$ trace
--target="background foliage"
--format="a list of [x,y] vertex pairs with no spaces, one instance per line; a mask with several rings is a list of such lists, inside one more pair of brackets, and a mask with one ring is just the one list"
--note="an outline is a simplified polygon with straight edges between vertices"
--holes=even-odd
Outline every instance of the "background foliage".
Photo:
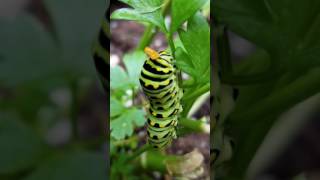
[[[44,0],[27,4],[30,7],[38,7],[32,10],[20,12],[15,18],[10,19],[0,18],[0,140],[0,179],[26,179],[30,180],[45,179],[80,179],[84,180],[95,179],[107,179],[106,168],[105,139],[104,130],[106,118],[106,99],[100,90],[91,57],[91,45],[100,25],[100,21],[106,4],[102,1],[70,0],[66,1]],[[40,7],[40,12],[44,12],[40,17],[36,15]],[[94,111],[101,115],[93,115]],[[99,102],[99,98],[104,100]]]
[[[232,73],[225,73],[223,80],[224,83],[239,87],[240,91],[239,99],[232,114],[227,121],[229,133],[235,138],[236,146],[234,156],[230,163],[231,170],[228,174],[226,179],[244,179],[249,165],[262,142],[274,123],[279,120],[280,115],[297,104],[311,97],[320,92],[320,87],[318,81],[320,77],[319,60],[319,46],[320,40],[318,31],[320,23],[319,14],[320,5],[318,1],[313,0],[301,1],[279,1],[267,0],[263,1],[245,0],[240,1],[234,0],[216,0],[213,4],[213,12],[218,22],[227,26],[232,31],[256,45],[257,50],[247,58],[240,63],[234,66]],[[283,134],[288,133],[289,129],[283,129]],[[290,120],[286,127],[290,127]]]

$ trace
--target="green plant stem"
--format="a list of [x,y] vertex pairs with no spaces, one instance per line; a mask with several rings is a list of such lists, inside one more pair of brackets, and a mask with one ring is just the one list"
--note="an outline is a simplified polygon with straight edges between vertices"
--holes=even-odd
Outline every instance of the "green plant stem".
[[140,157],[140,166],[142,167],[138,167],[143,169],[143,172],[145,172],[145,170],[156,171],[163,173],[167,173],[166,165],[166,161],[169,160],[174,160],[178,158],[179,158],[179,156],[173,155],[163,154],[159,151],[155,150],[150,150],[150,151],[143,153]]
[[127,162],[129,162],[135,159],[144,152],[149,150],[153,148],[153,147],[148,144],[145,144],[144,146],[140,148],[136,151],[129,157],[128,156]]
[[[147,46],[148,46],[159,29],[154,26],[155,25],[149,24],[144,32],[140,41],[137,47],[137,50],[142,50]],[[166,0],[162,9],[162,14],[166,14],[171,1],[172,0]]]
[[75,80],[71,80],[70,86],[72,98],[71,99],[70,116],[71,120],[71,124],[72,138],[73,140],[77,140],[78,138],[78,113],[79,109],[78,94],[78,90],[77,81]]
[[166,34],[166,37],[170,47],[172,55],[174,58],[175,60],[175,48],[173,40],[173,35],[171,33],[167,33],[169,34]]
[[136,136],[132,136],[127,139],[119,140],[115,142],[113,142],[114,146],[122,146],[130,144],[135,141],[138,141],[139,138]]
[[193,120],[186,118],[180,118],[179,120],[179,124],[185,128],[188,128],[184,130],[184,133],[196,132],[199,133],[210,133],[209,130],[209,124],[206,123],[202,121],[198,120]]
[[149,24],[146,29],[141,39],[137,48],[137,50],[142,50],[147,46],[149,45],[153,38],[156,33],[155,26],[151,24]]
[[205,93],[210,90],[210,83],[208,83],[204,85],[199,88],[198,88],[193,92],[184,97],[185,102],[186,101],[192,99],[194,99]]

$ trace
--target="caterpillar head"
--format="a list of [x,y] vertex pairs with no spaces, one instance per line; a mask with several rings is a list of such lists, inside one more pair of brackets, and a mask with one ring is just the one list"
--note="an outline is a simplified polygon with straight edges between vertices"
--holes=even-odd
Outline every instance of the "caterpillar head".
[[160,64],[171,67],[172,62],[173,64],[173,59],[171,55],[166,51],[162,51],[158,52],[152,49],[153,48],[146,47],[144,50],[145,54],[146,53],[150,60],[159,62]]
[[144,51],[151,60],[157,60],[160,56],[160,54],[156,51],[151,48],[147,47],[145,47]]

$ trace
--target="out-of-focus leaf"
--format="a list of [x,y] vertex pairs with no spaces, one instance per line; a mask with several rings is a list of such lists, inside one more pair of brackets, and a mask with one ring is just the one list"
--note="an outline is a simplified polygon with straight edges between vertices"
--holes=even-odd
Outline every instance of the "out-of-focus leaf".
[[111,118],[119,115],[125,110],[125,108],[116,98],[112,97],[111,96],[110,103],[110,108]]
[[118,140],[123,139],[127,136],[131,136],[133,132],[134,128],[134,126],[140,127],[144,125],[145,121],[144,115],[144,111],[134,108],[132,108],[128,110],[124,112],[123,112],[121,116],[111,121],[111,136]]
[[[264,49],[272,62],[273,66],[270,75],[278,71],[278,75],[267,82],[261,82],[244,86],[240,88],[240,95],[237,103],[236,108],[230,116],[229,124],[230,130],[234,135],[237,142],[237,149],[231,162],[233,167],[227,179],[238,178],[244,178],[248,166],[265,137],[266,133],[281,114],[297,103],[319,91],[317,84],[313,81],[320,78],[317,68],[320,66],[319,54],[320,40],[319,36],[320,20],[319,12],[320,6],[320,2],[316,0],[308,0],[304,1],[294,0],[275,1],[267,0],[262,1],[246,0],[241,1],[235,0],[215,0],[213,6],[213,12],[219,22],[225,24],[232,31],[252,42],[259,47]],[[263,65],[258,59],[265,59],[265,57],[259,57],[253,61],[249,62],[247,68],[253,70],[255,64]],[[252,108],[246,108],[249,104]]]
[[68,83],[69,78],[79,78],[83,76],[91,76],[95,75],[91,54],[91,45],[97,33],[100,26],[100,20],[103,16],[105,6],[102,1],[95,1],[89,2],[85,0],[71,0],[67,1],[59,0],[46,0],[45,3],[53,22],[56,41],[54,42],[52,35],[44,29],[42,24],[29,15],[24,14],[18,17],[12,22],[0,21],[0,53],[1,57],[0,66],[0,83],[5,86],[15,86],[35,81],[41,83],[41,88],[45,84],[49,84],[53,86],[62,82]]
[[96,37],[106,6],[106,2],[102,1],[73,0],[64,1],[63,0],[45,0],[45,4],[52,18],[54,25],[59,45],[61,51],[59,55],[60,60],[59,67],[63,70],[65,74],[77,77],[82,75],[91,76],[95,75],[95,71],[91,53],[91,48]]
[[0,62],[0,83],[5,86],[15,86],[41,79],[43,80],[60,71],[58,67],[60,62],[58,56],[57,49],[54,48],[52,39],[50,39],[49,33],[45,31],[43,27],[33,18],[27,15],[19,17],[16,21],[10,22],[4,21],[0,21],[0,52],[2,59]]
[[167,32],[166,27],[164,23],[164,19],[161,12],[162,2],[161,0],[131,0],[133,1],[127,0],[123,0],[121,1],[133,7],[133,9],[124,8],[122,9],[116,10],[116,11],[112,13],[111,18],[114,19],[118,19],[133,20],[137,21],[148,22],[154,24],[154,25],[159,27],[163,32]]
[[195,14],[207,1],[208,0],[187,0],[189,1],[181,0],[174,0],[173,2],[172,0],[172,5],[171,9],[172,13],[172,22],[170,31],[173,32],[177,30],[182,24],[185,21]]
[[130,86],[130,82],[128,77],[125,71],[119,66],[116,66],[112,68],[111,67],[110,78],[111,76],[110,81],[111,89],[125,89],[129,87]]
[[16,173],[35,166],[43,157],[47,151],[47,147],[41,139],[41,138],[36,135],[33,130],[28,127],[16,118],[13,116],[0,114],[0,150],[0,175]]
[[301,1],[297,0],[272,1],[268,0],[262,1],[247,0],[243,1],[231,0],[218,0],[213,2],[214,12],[219,21],[226,24],[233,31],[252,42],[253,42],[258,46],[265,49],[273,56],[273,60],[286,63],[303,69],[316,65],[320,66],[320,62],[318,56],[320,52],[315,49],[319,49],[320,45],[320,40],[318,30],[320,27],[320,19],[319,14],[320,2],[316,0]]
[[104,179],[108,179],[107,171],[107,167],[106,163],[107,163],[105,156],[101,154],[93,152],[84,152],[78,151],[80,152],[70,152],[63,154],[56,155],[42,164],[33,172],[32,172],[30,176],[23,180],[42,180],[46,179],[51,180],[69,180],[74,179],[81,180]]

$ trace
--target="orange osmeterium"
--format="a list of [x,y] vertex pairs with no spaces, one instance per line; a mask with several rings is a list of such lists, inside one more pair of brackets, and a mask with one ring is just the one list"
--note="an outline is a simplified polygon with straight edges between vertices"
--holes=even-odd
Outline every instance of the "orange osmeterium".
[[147,47],[145,47],[144,51],[150,59],[155,60],[159,58],[160,57],[159,53],[151,48]]

